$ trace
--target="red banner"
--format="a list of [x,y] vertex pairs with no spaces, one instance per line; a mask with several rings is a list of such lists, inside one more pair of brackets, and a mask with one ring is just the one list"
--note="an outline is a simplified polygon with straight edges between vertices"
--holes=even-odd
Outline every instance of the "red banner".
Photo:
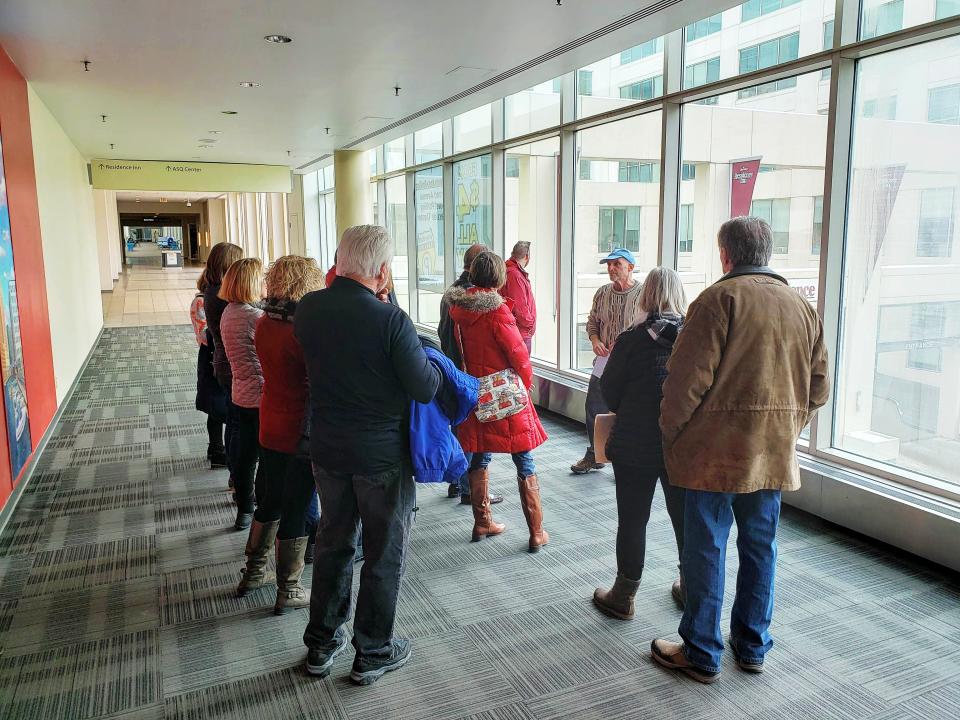
[[730,218],[750,215],[751,203],[757,176],[761,161],[760,157],[731,162],[731,199]]

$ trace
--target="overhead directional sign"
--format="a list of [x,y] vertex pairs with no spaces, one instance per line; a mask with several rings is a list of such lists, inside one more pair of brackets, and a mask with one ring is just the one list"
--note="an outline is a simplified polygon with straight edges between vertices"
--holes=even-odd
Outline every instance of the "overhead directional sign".
[[107,190],[253,192],[291,192],[291,171],[287,166],[171,161],[150,161],[94,159],[91,163],[91,178],[94,188]]

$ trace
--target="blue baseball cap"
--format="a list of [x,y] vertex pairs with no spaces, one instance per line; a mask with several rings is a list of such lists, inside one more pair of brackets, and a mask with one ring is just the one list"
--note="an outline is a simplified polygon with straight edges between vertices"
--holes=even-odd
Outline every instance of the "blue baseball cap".
[[614,248],[607,257],[599,261],[602,264],[608,263],[622,258],[632,265],[637,265],[633,255],[629,250],[622,248]]

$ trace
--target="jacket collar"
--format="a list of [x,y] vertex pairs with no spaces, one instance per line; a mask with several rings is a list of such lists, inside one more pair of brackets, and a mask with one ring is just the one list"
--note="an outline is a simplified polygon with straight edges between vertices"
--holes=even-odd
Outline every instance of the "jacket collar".
[[467,289],[454,286],[447,290],[442,299],[451,306],[455,306],[467,311],[482,314],[488,313],[496,310],[507,301],[494,290],[485,290],[474,287]]
[[361,291],[373,296],[374,294],[372,290],[360,283],[347,277],[343,276],[337,275],[334,281],[330,287],[356,292]]
[[783,277],[776,273],[767,266],[740,265],[735,267],[716,282],[721,282],[738,277],[750,275],[766,275],[778,280],[784,284],[789,285],[788,281]]
[[269,298],[264,301],[263,308],[266,315],[273,319],[288,322],[292,322],[297,305],[297,302],[292,300],[282,300],[273,298]]
[[523,275],[527,276],[528,274],[524,267],[520,265],[517,261],[512,258],[508,258],[504,265],[509,267],[512,266],[517,268]]

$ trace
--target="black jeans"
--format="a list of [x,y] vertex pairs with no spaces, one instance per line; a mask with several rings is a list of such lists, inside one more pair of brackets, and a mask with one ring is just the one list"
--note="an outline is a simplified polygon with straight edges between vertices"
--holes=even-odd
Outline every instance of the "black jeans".
[[206,424],[208,435],[208,454],[221,453],[225,452],[224,435],[224,423],[212,416],[208,415]]
[[646,527],[649,519],[658,478],[664,493],[668,513],[673,527],[678,549],[678,557],[682,557],[684,530],[684,504],[685,490],[670,485],[665,469],[629,466],[614,461],[613,468],[615,477],[618,518],[616,549],[618,572],[630,580],[640,580],[644,569],[646,541]]
[[358,524],[362,519],[365,560],[360,577],[360,586],[355,610],[353,643],[358,657],[388,657],[391,651],[397,601],[415,503],[416,491],[410,468],[399,467],[374,475],[362,475],[327,471],[315,464],[314,471],[320,502],[321,512],[315,546],[309,623],[304,634],[304,642],[311,650],[330,651],[339,644],[350,612],[354,557],[358,538]]
[[233,405],[237,421],[236,434],[231,444],[231,472],[234,482],[234,491],[239,511],[245,513],[253,513],[255,501],[255,482],[259,453],[259,408],[246,408]]
[[239,422],[238,407],[233,404],[229,385],[224,390],[225,395],[226,417],[224,437],[224,444],[231,476],[233,476],[234,456],[236,449],[236,440]]
[[306,536],[305,522],[308,504],[312,499],[314,488],[314,482],[311,464],[309,460],[299,456],[261,448],[260,453],[260,467],[257,494],[258,505],[255,514],[255,519],[260,522],[280,521],[277,537],[281,540],[291,539]]

